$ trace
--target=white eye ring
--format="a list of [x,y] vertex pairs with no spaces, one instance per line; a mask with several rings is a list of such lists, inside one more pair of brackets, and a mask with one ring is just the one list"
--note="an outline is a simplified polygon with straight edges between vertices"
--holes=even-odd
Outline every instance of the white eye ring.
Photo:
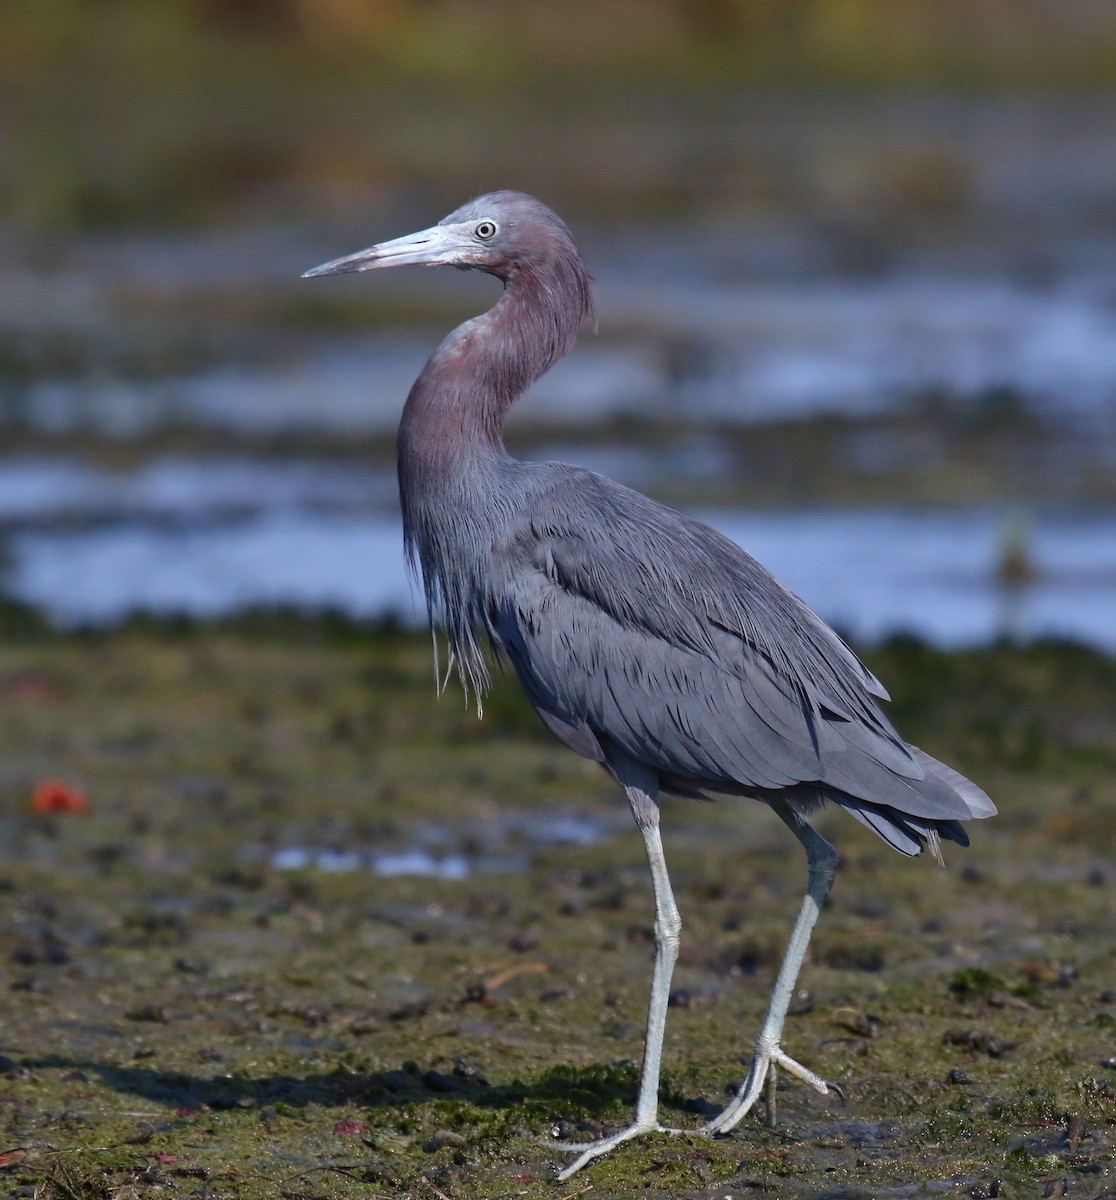
[[489,220],[479,222],[474,230],[475,237],[481,240],[490,240],[497,232],[497,225],[493,222]]

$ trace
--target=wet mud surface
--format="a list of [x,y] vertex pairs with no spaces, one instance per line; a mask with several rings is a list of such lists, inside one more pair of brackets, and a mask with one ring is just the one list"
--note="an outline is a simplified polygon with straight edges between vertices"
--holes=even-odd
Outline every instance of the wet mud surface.
[[[634,1100],[651,953],[651,905],[641,845],[609,780],[550,741],[508,680],[498,686],[479,725],[455,689],[435,698],[428,639],[322,620],[263,619],[206,628],[132,628],[85,637],[51,635],[17,613],[6,614],[0,659],[0,1193],[58,1200],[104,1197],[421,1197],[588,1196],[841,1198],[1110,1196],[1116,1188],[1115,662],[1069,645],[945,654],[897,640],[866,655],[896,697],[892,712],[909,737],[971,774],[996,798],[1002,816],[972,828],[972,848],[947,847],[947,868],[901,858],[838,812],[818,819],[843,856],[835,889],[817,930],[784,1039],[790,1053],[841,1086],[845,1103],[781,1078],[776,1129],[750,1115],[732,1136],[710,1142],[689,1134],[638,1139],[561,1185],[552,1177],[568,1160],[552,1142],[621,1126]],[[665,801],[663,831],[685,926],[664,1055],[663,1121],[696,1127],[741,1077],[806,875],[798,847],[771,815],[753,803]]]

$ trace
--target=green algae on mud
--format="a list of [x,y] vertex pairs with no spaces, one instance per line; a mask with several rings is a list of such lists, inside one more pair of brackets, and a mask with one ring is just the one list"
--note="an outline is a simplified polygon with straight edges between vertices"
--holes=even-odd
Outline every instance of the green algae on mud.
[[[844,1105],[790,1083],[780,1088],[778,1128],[749,1119],[733,1138],[657,1137],[629,1144],[562,1187],[549,1181],[565,1159],[546,1139],[585,1136],[624,1120],[634,1099],[650,953],[650,903],[641,849],[609,781],[549,740],[508,679],[499,679],[482,724],[454,692],[435,699],[427,637],[275,613],[207,627],[136,624],[109,634],[59,636],[12,608],[0,620],[0,800],[3,806],[0,1038],[0,1162],[9,1194],[62,1198],[130,1195],[480,1197],[543,1194],[686,1196],[1102,1195],[1111,1187],[1116,1094],[1116,986],[1113,885],[1116,662],[1078,647],[1052,644],[948,654],[899,638],[867,655],[896,698],[892,710],[908,736],[975,776],[998,800],[1000,817],[974,826],[971,850],[950,849],[946,870],[899,857],[838,813],[821,818],[843,865],[802,977],[786,1044],[848,1094]],[[805,877],[797,848],[760,805],[665,801],[663,828],[685,922],[666,1049],[665,1119],[693,1127],[741,1074]],[[280,851],[300,846],[368,856],[417,846],[482,867],[453,878],[277,866]],[[32,784],[56,776],[89,794],[88,815],[29,815]],[[585,845],[542,839],[507,814],[576,815],[597,831]]]

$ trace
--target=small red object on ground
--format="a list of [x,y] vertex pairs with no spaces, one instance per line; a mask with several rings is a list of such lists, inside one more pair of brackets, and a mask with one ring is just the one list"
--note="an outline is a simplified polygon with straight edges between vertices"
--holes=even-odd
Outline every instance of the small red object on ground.
[[51,779],[36,784],[29,810],[36,814],[63,814],[88,812],[88,804],[85,794],[61,780]]

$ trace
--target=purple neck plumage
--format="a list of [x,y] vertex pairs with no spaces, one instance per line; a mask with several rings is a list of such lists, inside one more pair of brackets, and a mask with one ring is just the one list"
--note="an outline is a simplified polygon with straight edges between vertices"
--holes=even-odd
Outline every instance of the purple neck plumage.
[[407,398],[399,430],[400,467],[405,470],[411,460],[441,467],[479,447],[502,449],[502,430],[506,412],[522,393],[572,347],[583,321],[593,312],[588,277],[573,245],[567,244],[565,253],[552,253],[539,264],[515,263],[504,277],[505,288],[498,302],[486,313],[461,325],[444,340],[421,371]]
[[485,687],[486,671],[473,634],[484,618],[484,561],[502,522],[508,518],[509,492],[497,488],[494,476],[502,464],[512,463],[503,446],[502,433],[506,412],[525,390],[571,348],[592,305],[587,273],[572,243],[565,240],[531,263],[519,259],[500,272],[506,287],[493,308],[453,330],[429,359],[408,395],[398,433],[398,469],[405,539],[409,557],[420,567],[431,620],[444,625],[466,681],[478,694]]

